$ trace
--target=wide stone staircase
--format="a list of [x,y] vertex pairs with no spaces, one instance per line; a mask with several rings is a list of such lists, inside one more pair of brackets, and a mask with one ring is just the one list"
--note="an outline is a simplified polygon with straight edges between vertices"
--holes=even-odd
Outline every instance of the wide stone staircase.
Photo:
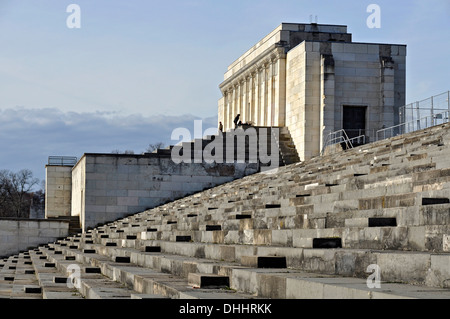
[[47,219],[52,220],[64,220],[68,221],[69,225],[69,235],[75,235],[81,232],[83,232],[82,231],[79,218],[78,216],[60,216],[56,217],[51,217]]
[[447,124],[373,143],[328,156],[324,156],[246,177],[149,210],[11,257],[0,262],[0,298],[66,298],[111,299],[116,298],[155,299],[160,298],[203,299],[307,299],[389,299],[393,298],[450,299],[450,125]]
[[[188,142],[183,142],[177,145],[172,145],[162,149],[156,149],[152,152],[162,156],[169,157],[178,156],[186,162],[199,163],[203,161],[212,160],[217,163],[226,163],[238,161],[248,163],[254,163],[263,166],[284,166],[299,162],[301,162],[289,131],[287,127],[240,126],[236,129],[231,129],[218,135],[207,135],[202,138],[197,138]],[[271,159],[276,157],[276,163],[264,162],[259,161],[263,156],[267,156]],[[189,153],[189,156],[184,156],[185,151]],[[272,154],[273,150],[277,154]]]

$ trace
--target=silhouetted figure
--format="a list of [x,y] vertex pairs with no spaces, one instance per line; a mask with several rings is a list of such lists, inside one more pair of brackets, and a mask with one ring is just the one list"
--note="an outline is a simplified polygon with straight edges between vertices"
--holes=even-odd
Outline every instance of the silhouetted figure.
[[235,129],[238,125],[239,119],[240,118],[240,114],[238,114],[235,118],[233,122],[234,122],[235,126]]
[[223,132],[223,126],[222,122],[219,122],[219,131],[222,132]]

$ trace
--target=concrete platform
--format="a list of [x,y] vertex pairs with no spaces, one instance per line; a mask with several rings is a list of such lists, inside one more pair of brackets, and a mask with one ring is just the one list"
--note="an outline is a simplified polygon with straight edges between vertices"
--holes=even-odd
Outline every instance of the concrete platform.
[[[450,163],[450,124],[397,137],[328,156],[279,168],[275,174],[255,174],[101,226],[77,236],[70,236],[34,250],[0,260],[0,298],[166,299],[255,299],[264,298],[289,299],[450,299]],[[73,267],[80,270],[80,288],[69,288],[63,281],[73,273]],[[230,283],[211,288],[202,280],[221,280],[228,277]],[[25,286],[42,288],[40,293],[25,294]]]

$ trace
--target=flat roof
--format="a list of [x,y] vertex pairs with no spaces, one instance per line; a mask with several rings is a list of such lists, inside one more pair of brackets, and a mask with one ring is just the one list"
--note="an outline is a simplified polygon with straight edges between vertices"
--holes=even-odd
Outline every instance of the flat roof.
[[[281,31],[304,32],[315,32],[338,33],[347,33],[347,26],[345,25],[324,24],[306,23],[289,23],[283,22],[269,33],[238,58],[229,65],[228,70],[232,69],[233,67],[252,52],[261,46],[275,35]],[[303,31],[298,27],[305,27]],[[319,30],[315,30],[316,27]]]

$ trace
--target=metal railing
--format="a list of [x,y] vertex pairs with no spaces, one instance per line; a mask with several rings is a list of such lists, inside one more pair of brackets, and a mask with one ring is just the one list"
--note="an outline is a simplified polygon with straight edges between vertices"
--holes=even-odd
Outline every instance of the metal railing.
[[448,110],[443,112],[423,117],[417,120],[414,120],[394,126],[387,128],[381,129],[376,132],[376,139],[377,141],[389,138],[408,133],[431,127],[449,122],[449,117],[450,113]]
[[[400,108],[399,113],[399,118],[402,123],[391,127],[381,129],[376,131],[374,130],[369,133],[371,141],[377,141],[408,133],[438,125],[450,122],[450,90],[441,94],[431,97],[427,99],[406,105]],[[340,143],[344,143],[346,148],[353,148],[354,144],[360,145],[369,142],[365,130],[347,130],[347,132],[343,129],[335,132],[329,133],[322,149],[321,154],[323,155],[326,148],[332,145]],[[359,136],[351,138],[349,138],[347,133],[353,131],[359,131]]]
[[49,156],[48,159],[48,165],[53,166],[74,166],[77,162],[78,161],[77,157],[59,156]]
[[450,91],[445,92],[423,100],[408,104],[404,106],[400,107],[399,111],[400,119],[400,123],[405,123],[420,119],[447,111],[450,111]]
[[352,138],[349,138],[348,134],[347,134],[346,130],[342,129],[337,131],[329,133],[322,149],[321,154],[323,155],[327,147],[337,144],[344,144],[347,150],[348,149],[353,148],[355,143],[356,144],[360,145],[362,144],[366,144],[366,136],[365,134],[361,134],[363,130],[357,130],[360,131],[360,135]]
[[432,97],[400,107],[399,114],[401,124],[386,128],[381,129],[376,132],[375,139],[376,141],[428,128],[432,126],[443,124],[449,122],[450,106],[450,90]]

